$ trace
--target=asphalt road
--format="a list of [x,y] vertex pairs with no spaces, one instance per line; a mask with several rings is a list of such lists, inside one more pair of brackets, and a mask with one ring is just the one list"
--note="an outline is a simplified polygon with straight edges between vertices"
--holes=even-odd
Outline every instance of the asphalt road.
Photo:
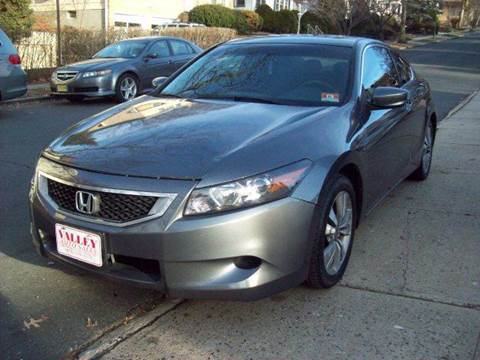
[[464,38],[454,39],[438,43],[432,43],[403,51],[404,56],[414,65],[417,72],[428,80],[432,88],[434,100],[436,105],[439,116],[442,118],[457,104],[464,98],[480,87],[480,33],[475,33],[467,34]]
[[[106,281],[69,270],[37,256],[30,243],[27,197],[28,186],[38,153],[65,128],[90,115],[114,105],[108,101],[90,101],[79,106],[63,102],[47,102],[16,106],[0,106],[0,160],[1,164],[0,215],[0,344],[2,358],[47,359],[58,358],[76,346],[99,334],[110,325],[120,321],[143,305],[157,301],[161,298],[159,294]],[[431,83],[439,113],[443,115],[475,89],[480,88],[480,34],[474,34],[467,37],[407,50],[406,55]],[[304,298],[303,289],[300,294],[300,300]],[[285,312],[290,306],[284,303]],[[395,219],[395,210],[391,215]]]

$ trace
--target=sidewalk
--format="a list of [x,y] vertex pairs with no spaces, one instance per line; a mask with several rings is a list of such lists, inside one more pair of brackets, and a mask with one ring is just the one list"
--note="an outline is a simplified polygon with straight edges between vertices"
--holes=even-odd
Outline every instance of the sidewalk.
[[406,181],[362,223],[357,233],[349,268],[341,285],[325,291],[314,291],[301,286],[268,299],[247,303],[210,301],[185,301],[176,307],[166,306],[164,312],[142,323],[128,335],[122,330],[93,345],[82,358],[87,358],[102,346],[98,354],[117,344],[104,355],[105,359],[373,359],[453,359],[480,360],[480,304],[480,94],[476,94],[466,106],[441,123],[438,130],[432,171],[428,180],[422,183]]

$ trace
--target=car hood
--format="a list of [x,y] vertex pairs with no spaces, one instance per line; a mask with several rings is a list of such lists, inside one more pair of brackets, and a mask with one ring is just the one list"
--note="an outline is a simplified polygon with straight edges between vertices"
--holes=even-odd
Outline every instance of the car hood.
[[128,61],[132,59],[118,58],[94,58],[86,60],[70,64],[57,69],[57,70],[78,71],[89,71],[103,69],[116,65],[128,62]]
[[238,163],[238,153],[260,141],[268,141],[280,128],[284,134],[286,125],[298,122],[314,113],[328,112],[331,108],[283,106],[266,104],[223,101],[177,99],[169,99],[144,96],[127,103],[122,104],[82,121],[69,129],[44,151],[44,156],[68,166],[114,174],[165,178],[200,179],[209,171],[219,166],[235,154],[238,167],[245,166]]

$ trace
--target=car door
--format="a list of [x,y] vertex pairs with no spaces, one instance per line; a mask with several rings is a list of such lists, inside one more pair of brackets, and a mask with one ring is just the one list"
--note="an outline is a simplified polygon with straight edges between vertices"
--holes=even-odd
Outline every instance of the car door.
[[182,66],[194,57],[195,53],[193,49],[187,42],[181,40],[171,39],[169,41],[172,49],[174,66],[176,70]]
[[[402,88],[409,92],[409,96],[407,104],[408,110],[409,112],[405,121],[405,131],[408,135],[411,143],[410,154],[410,162],[413,167],[417,166],[414,160],[418,160],[418,155],[421,151],[423,145],[425,120],[427,108],[427,103],[426,98],[427,88],[424,80],[417,77],[413,71],[409,63],[398,54],[393,52],[393,57],[398,70]],[[406,170],[408,171],[412,169],[411,168]]]
[[170,48],[168,44],[167,40],[157,40],[148,49],[144,58],[144,67],[142,83],[144,89],[152,88],[152,81],[154,78],[163,76],[168,77],[174,72],[175,68]]
[[406,106],[392,108],[376,109],[368,106],[368,101],[376,87],[400,87],[397,70],[388,49],[382,46],[368,46],[363,53],[361,78],[362,92],[360,100],[364,114],[361,145],[365,165],[367,168],[366,195],[368,203],[373,204],[379,200],[396,185],[401,178],[402,171],[408,163],[411,144],[410,140],[405,138],[405,129],[404,122],[407,111]]

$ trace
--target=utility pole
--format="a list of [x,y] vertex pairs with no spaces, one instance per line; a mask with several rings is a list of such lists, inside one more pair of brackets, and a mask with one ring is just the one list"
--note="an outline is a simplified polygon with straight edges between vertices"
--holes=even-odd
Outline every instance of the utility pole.
[[62,58],[61,39],[61,33],[60,12],[60,0],[56,0],[56,22],[57,26],[56,31],[56,35],[57,55],[57,67],[61,66],[62,62]]

